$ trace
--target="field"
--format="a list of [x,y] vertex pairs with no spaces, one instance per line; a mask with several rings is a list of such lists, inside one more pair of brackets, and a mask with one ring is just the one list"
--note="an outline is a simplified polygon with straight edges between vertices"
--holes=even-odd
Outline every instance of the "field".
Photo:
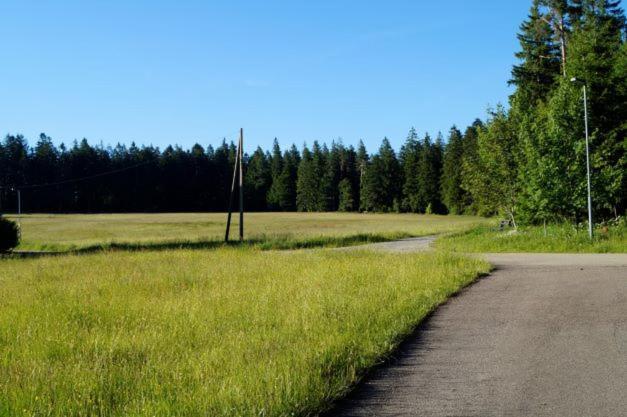
[[[22,228],[22,242],[18,250],[43,250],[62,251],[76,249],[119,247],[143,247],[162,248],[175,247],[179,244],[191,246],[207,246],[223,240],[227,214],[219,213],[173,213],[169,214],[108,214],[86,215],[24,215],[19,218]],[[271,248],[289,248],[345,245],[369,241],[375,241],[467,230],[486,221],[480,218],[469,216],[447,216],[400,214],[316,213],[252,213],[245,216],[246,239]],[[232,237],[237,237],[238,216],[234,216],[235,223],[232,227]]]
[[445,236],[435,243],[438,248],[450,251],[467,253],[474,252],[525,252],[578,253],[627,253],[627,224],[624,220],[608,226],[596,226],[594,233],[594,239],[590,241],[586,227],[577,228],[569,224],[556,224],[548,225],[546,230],[541,226],[532,226],[520,227],[519,230],[497,231],[494,226],[482,226],[469,230]]
[[[383,358],[429,311],[490,267],[481,261],[439,253],[400,255],[358,251],[265,251],[244,247],[209,250],[182,250],[100,253],[32,259],[4,259],[0,274],[0,415],[102,416],[228,416],[239,415],[260,416],[305,415],[323,410],[359,378],[363,371]],[[121,227],[103,238],[131,238],[142,229],[164,238],[172,231],[185,229],[167,215],[158,229],[137,220],[132,231]],[[83,221],[84,228],[93,223],[91,230],[72,229],[70,242],[93,242],[90,232],[98,230],[98,222]],[[36,216],[24,222],[27,230],[43,230]],[[361,226],[347,222],[336,233],[352,233]],[[312,222],[306,233],[315,234],[317,225],[324,224],[324,217]],[[188,238],[203,233],[189,223]],[[415,230],[431,234],[435,229],[417,225]]]

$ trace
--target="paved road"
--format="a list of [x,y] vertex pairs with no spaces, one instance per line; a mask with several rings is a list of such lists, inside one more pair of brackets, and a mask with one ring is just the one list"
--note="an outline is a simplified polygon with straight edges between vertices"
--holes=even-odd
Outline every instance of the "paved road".
[[338,416],[627,416],[627,255],[493,254],[486,257],[498,268],[490,276],[482,279],[439,308],[400,349],[395,359],[379,368],[329,415]]
[[349,251],[357,249],[362,249],[364,248],[389,252],[401,253],[418,252],[429,250],[431,245],[438,236],[433,235],[420,237],[410,238],[394,241],[375,243],[363,245],[335,248],[335,250]]

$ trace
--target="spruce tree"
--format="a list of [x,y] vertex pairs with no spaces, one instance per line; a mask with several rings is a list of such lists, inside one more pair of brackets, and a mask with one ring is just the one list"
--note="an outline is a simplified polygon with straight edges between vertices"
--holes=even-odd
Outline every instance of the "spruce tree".
[[416,213],[423,209],[420,199],[420,187],[418,171],[419,159],[420,161],[422,148],[417,135],[416,130],[412,127],[409,132],[405,143],[401,149],[400,158],[403,174],[402,198],[402,202],[401,206],[403,210]]
[[366,210],[363,205],[362,200],[363,185],[364,181],[365,174],[370,158],[365,146],[362,140],[360,140],[358,146],[356,157],[356,166],[358,177],[358,183],[356,199],[359,203],[359,210],[363,211]]
[[354,211],[356,202],[354,196],[353,184],[351,182],[348,178],[345,178],[340,181],[338,185],[339,197],[339,203],[338,210],[342,212],[347,212]]
[[300,211],[312,212],[319,211],[324,211],[326,207],[324,184],[324,158],[323,151],[318,142],[315,141],[311,151],[305,146],[302,153],[302,158],[298,167],[297,190],[297,209]]
[[329,211],[333,193],[331,179],[327,174],[328,166],[327,160],[328,161],[330,152],[326,144],[322,146],[315,140],[312,149],[312,159],[314,170],[314,174],[317,185],[315,191],[315,211],[322,212]]
[[418,164],[417,169],[419,193],[418,194],[418,202],[420,212],[441,213],[444,211],[440,195],[440,180],[442,165],[442,140],[440,134],[436,143],[432,143],[429,135],[427,134],[422,143],[422,150]]
[[279,179],[283,172],[283,167],[284,163],[279,144],[277,139],[274,138],[272,154],[270,160],[271,184],[267,197],[267,204],[269,209],[274,210],[280,210],[280,206],[281,194],[285,191],[281,189],[285,184],[280,183]]
[[323,188],[325,191],[325,210],[330,211],[337,211],[339,206],[339,183],[343,177],[342,176],[342,159],[344,151],[343,145],[334,141],[331,146],[331,148],[326,154],[325,174],[323,180]]
[[443,160],[442,176],[441,181],[442,200],[446,207],[449,213],[456,214],[464,213],[466,201],[466,194],[461,185],[462,175],[462,166],[464,146],[461,132],[454,126],[450,130],[448,142],[445,148]]
[[315,191],[316,183],[311,153],[307,146],[305,145],[302,152],[302,157],[298,167],[297,184],[297,210],[307,212],[316,211]]
[[262,211],[267,210],[266,199],[271,183],[271,176],[270,167],[266,155],[262,149],[258,147],[251,157],[248,159],[244,176],[245,202],[247,210],[254,211]]
[[560,57],[559,46],[554,43],[555,34],[552,27],[540,9],[539,0],[534,0],[527,20],[521,25],[518,37],[521,48],[520,52],[514,54],[520,63],[512,68],[512,77],[509,83],[517,87],[516,93],[512,99],[525,108],[536,105],[538,101],[544,101],[555,85],[556,78],[560,75]]
[[399,198],[400,192],[400,177],[401,173],[399,163],[388,139],[384,138],[378,154],[374,155],[365,170],[362,191],[362,196],[361,205],[363,210],[381,212],[398,211],[400,204]]

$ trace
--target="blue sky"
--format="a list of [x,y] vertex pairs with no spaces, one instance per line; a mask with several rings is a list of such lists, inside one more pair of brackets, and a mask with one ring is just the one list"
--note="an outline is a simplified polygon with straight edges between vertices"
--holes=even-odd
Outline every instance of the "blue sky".
[[269,148],[275,135],[283,146],[342,138],[345,144],[355,144],[363,138],[369,150],[375,150],[386,135],[397,149],[402,143],[410,127],[415,126],[419,133],[446,131],[454,124],[464,127],[478,117],[484,117],[487,106],[506,102],[511,89],[506,85],[518,46],[515,35],[528,10],[531,0],[373,1],[61,1],[3,0],[0,4],[0,52],[0,134],[23,133],[33,143],[40,132],[46,132],[58,143],[87,137],[91,143],[135,143],[160,146],[175,143],[188,147],[196,142],[216,145],[223,137],[234,138],[239,127],[245,128],[247,152],[258,145]]

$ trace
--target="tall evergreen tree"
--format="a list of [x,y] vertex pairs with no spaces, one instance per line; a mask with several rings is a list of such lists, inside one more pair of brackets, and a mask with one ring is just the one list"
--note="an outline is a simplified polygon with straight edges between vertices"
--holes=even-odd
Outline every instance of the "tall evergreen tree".
[[244,185],[245,189],[246,207],[251,211],[263,211],[267,209],[266,198],[270,188],[271,178],[271,174],[270,165],[264,152],[259,146],[248,161],[244,177],[245,181]]
[[521,25],[518,39],[522,50],[514,55],[521,62],[513,67],[510,83],[517,87],[515,98],[519,105],[525,108],[536,105],[537,101],[544,101],[555,85],[556,78],[560,75],[560,57],[559,46],[554,43],[555,35],[552,27],[544,14],[540,11],[540,0],[534,0],[527,20]]
[[363,186],[365,174],[370,158],[365,146],[362,140],[360,140],[358,146],[356,157],[356,168],[358,172],[358,183],[357,194],[356,198],[359,203],[359,210],[366,210],[363,205],[361,196],[363,191]]
[[462,177],[462,166],[464,154],[464,145],[461,132],[454,126],[450,130],[448,141],[444,152],[441,184],[442,200],[450,214],[460,214],[464,212],[466,207],[466,194],[461,185]]
[[320,180],[311,151],[306,146],[303,148],[301,160],[298,167],[297,184],[296,205],[298,211],[311,212],[318,211],[320,204]]
[[422,147],[417,135],[416,130],[412,127],[409,132],[405,143],[401,149],[400,158],[403,173],[402,202],[401,206],[403,210],[416,213],[424,210],[424,205],[420,199],[419,161],[422,155]]
[[284,162],[280,147],[277,139],[274,138],[272,154],[270,159],[271,185],[267,197],[267,204],[269,209],[274,210],[280,209],[280,202],[285,184],[280,182],[280,178],[283,172]]
[[396,211],[400,208],[399,195],[400,197],[400,175],[401,177],[400,165],[392,148],[388,139],[384,138],[377,154],[373,156],[365,171],[362,190],[362,201],[361,205],[364,210],[381,212]]

